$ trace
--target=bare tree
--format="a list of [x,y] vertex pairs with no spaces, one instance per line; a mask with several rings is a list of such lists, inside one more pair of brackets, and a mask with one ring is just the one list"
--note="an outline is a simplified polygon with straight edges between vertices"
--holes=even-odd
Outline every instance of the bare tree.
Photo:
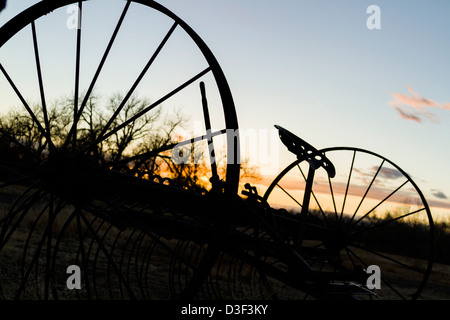
[[[175,136],[176,131],[186,123],[186,117],[179,111],[169,115],[163,112],[161,108],[157,108],[139,117],[134,117],[139,114],[150,104],[149,100],[132,96],[124,104],[122,95],[114,94],[103,105],[97,96],[93,95],[87,101],[76,130],[76,150],[88,150],[91,155],[112,169],[149,179],[165,176],[173,183],[187,188],[206,187],[198,175],[207,174],[206,166],[202,163],[175,165],[172,161],[171,150],[177,143]],[[24,109],[20,111],[13,110],[0,119],[0,158],[12,161],[20,160],[37,164],[49,154],[49,143],[42,125],[45,121],[41,106],[37,105],[31,109],[36,120]],[[73,120],[73,99],[61,99],[54,102],[47,112],[49,130],[52,143],[60,150],[66,144],[67,150],[71,150],[72,142],[69,135]],[[105,130],[111,134],[105,139],[98,139]],[[127,121],[127,126],[121,126]]]
[[[63,153],[73,151],[88,154],[106,167],[118,171],[146,179],[157,180],[184,188],[193,189],[204,192],[210,183],[207,179],[211,173],[209,158],[204,155],[206,141],[201,141],[191,145],[190,149],[193,159],[187,163],[174,163],[172,156],[173,149],[178,143],[176,135],[177,130],[184,127],[188,119],[179,111],[167,115],[160,107],[148,112],[143,112],[150,104],[149,100],[132,96],[124,102],[123,95],[116,93],[103,102],[95,95],[91,95],[87,101],[76,127],[76,146],[72,140],[73,136],[69,137],[70,131],[73,124],[73,99],[64,98],[53,102],[47,111],[48,125],[52,144]],[[16,161],[20,160],[37,165],[48,156],[50,147],[44,125],[45,121],[42,108],[36,104],[31,113],[22,108],[21,111],[11,111],[0,119],[0,160]],[[243,178],[258,179],[257,169],[244,162],[241,166]],[[225,177],[226,173],[225,159],[218,159],[217,165],[220,176]],[[82,96],[78,101],[83,101]]]

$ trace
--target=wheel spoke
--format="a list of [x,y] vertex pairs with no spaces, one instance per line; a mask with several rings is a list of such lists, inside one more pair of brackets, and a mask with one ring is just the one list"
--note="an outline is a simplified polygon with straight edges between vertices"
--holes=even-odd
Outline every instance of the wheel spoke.
[[[366,267],[371,264],[379,264],[380,268],[385,268],[387,275],[382,280],[385,290],[380,292],[380,298],[390,298],[386,295],[394,295],[398,299],[416,299],[424,287],[430,275],[432,263],[433,239],[433,224],[431,214],[423,195],[411,178],[399,167],[387,159],[372,152],[356,148],[337,147],[323,150],[327,157],[337,165],[336,171],[345,174],[344,179],[337,182],[342,191],[339,195],[343,200],[341,205],[338,200],[338,191],[335,184],[328,175],[329,190],[331,197],[329,204],[334,206],[334,214],[337,224],[330,225],[330,235],[324,245],[332,249],[335,242],[344,240],[348,245],[343,247],[339,257],[332,257],[324,263],[329,267],[339,268],[339,263],[350,268],[362,264]],[[413,192],[423,201],[406,211],[402,211],[395,215],[384,218],[366,218],[376,210],[380,210],[392,202],[400,201],[404,193],[409,198],[415,199]],[[287,167],[276,177],[267,190],[264,197],[270,204],[272,190],[278,185],[283,185],[283,179],[288,179],[289,175],[295,171],[299,170],[301,174],[299,178],[301,183],[307,180],[298,159]],[[370,207],[368,202],[381,175],[387,164],[393,168],[386,172],[386,177],[391,182],[395,180],[395,185],[386,188],[382,195],[371,200]],[[416,214],[421,216],[426,214],[428,225],[418,229],[411,225],[411,235],[407,229],[399,231],[394,226],[401,223],[409,227],[409,219],[414,218]],[[399,284],[390,278],[392,268],[400,269],[411,273],[417,279],[418,283],[403,283],[399,278]],[[358,166],[363,162],[371,168],[369,173],[361,172],[363,186],[359,185]],[[350,201],[354,196],[358,197],[355,202],[355,209],[350,209]],[[358,195],[354,194],[354,188],[359,188]],[[347,155],[342,156],[342,151],[346,151]],[[321,177],[321,181],[325,181],[326,177]],[[360,160],[360,153],[365,154]],[[373,262],[368,264],[364,260]],[[333,217],[329,222],[335,221]]]
[[330,190],[331,195],[332,199],[333,205],[336,221],[337,224],[339,219],[338,217],[338,214],[336,204],[334,193],[330,176],[328,174],[328,179]]
[[353,153],[353,155],[349,173],[348,179],[345,192],[344,197],[342,208],[339,221],[339,224],[341,224],[343,216],[344,210],[346,203],[348,192],[351,180],[353,170],[356,154],[356,149]]
[[68,137],[65,142],[63,148],[65,148],[69,142],[71,136],[76,135],[77,126],[89,98],[91,94],[105,63],[117,36],[131,3],[131,1],[127,1],[127,2],[117,24],[107,46],[107,47],[97,68],[93,78],[91,81],[88,89],[81,104],[80,108],[76,114],[75,113],[74,121],[70,130]]
[[[13,88],[12,96],[24,105],[15,120],[13,109],[9,120],[29,124],[31,131],[23,126],[15,132],[8,127],[0,128],[0,136],[7,146],[12,145],[11,162],[21,157],[17,163],[8,164],[9,156],[0,161],[0,189],[5,195],[6,219],[0,222],[0,250],[3,260],[9,257],[9,246],[26,241],[25,248],[20,249],[18,261],[23,265],[16,271],[20,279],[11,292],[5,292],[4,297],[28,298],[29,293],[40,299],[77,298],[100,298],[110,290],[111,297],[120,298],[148,296],[145,292],[151,285],[147,280],[155,270],[162,273],[158,265],[165,262],[165,257],[153,263],[154,256],[167,253],[176,259],[174,277],[181,276],[180,283],[183,288],[197,270],[204,248],[188,238],[177,252],[173,250],[179,235],[176,229],[173,233],[174,241],[165,238],[172,235],[153,236],[131,212],[161,216],[165,219],[205,227],[211,221],[192,221],[192,211],[173,212],[173,203],[162,203],[163,208],[155,207],[154,195],[142,198],[137,194],[108,188],[97,179],[126,183],[129,179],[118,173],[103,170],[108,166],[133,161],[138,165],[148,165],[146,157],[156,156],[164,176],[165,164],[178,147],[189,148],[188,143],[209,144],[213,177],[218,178],[220,173],[214,162],[213,138],[229,129],[237,130],[237,121],[231,92],[218,62],[201,38],[183,21],[164,7],[152,1],[126,1],[113,5],[98,3],[112,12],[118,9],[118,15],[114,16],[109,34],[102,41],[103,29],[93,30],[97,33],[88,37],[86,20],[89,9],[83,0],[67,1],[43,1],[32,6],[1,27],[1,46],[6,54],[13,53],[7,43],[11,43],[13,51],[17,43],[30,46],[35,85],[28,90],[19,80],[11,70],[13,81],[6,71],[8,64],[4,61],[5,68],[0,64],[0,72],[6,77],[5,86]],[[164,109],[159,114],[159,107],[182,95],[205,76],[212,78],[216,87],[211,104],[220,104],[222,130],[212,133],[207,113],[206,95],[202,92],[206,133],[177,143],[169,130],[165,146],[145,133],[160,135],[151,124],[166,125],[160,118],[150,116],[158,109],[157,115],[166,116]],[[159,39],[125,89],[124,95],[113,110],[100,99],[95,107],[90,103],[97,88],[103,98],[128,77],[123,76],[117,81],[102,83],[101,79],[110,63],[113,73],[118,63],[133,62],[124,55],[112,57],[125,27],[135,30],[135,35],[148,42],[148,30],[157,30],[158,22],[164,27]],[[139,88],[143,86],[146,78],[160,70],[175,81],[166,91],[158,92],[154,100],[136,109],[128,107]],[[62,36],[58,30],[52,30],[55,15],[71,5],[79,8],[67,21],[67,28],[73,17],[83,20],[83,30],[80,23],[72,39],[61,39],[59,49],[68,49],[64,52],[47,50],[47,42]],[[65,291],[61,271],[69,260],[83,267],[83,290]],[[172,41],[186,48],[185,54],[201,56],[195,62],[199,67],[191,72],[194,65],[188,65],[186,69],[174,68],[172,54],[161,61]],[[233,192],[238,188],[239,165],[227,157],[226,180],[222,191]],[[116,157],[115,136],[119,137],[136,128],[138,133],[130,138],[135,140],[126,145],[126,151]],[[98,62],[85,61],[85,45],[88,38],[94,41],[88,51],[100,53]],[[229,148],[236,148],[236,134],[225,136]],[[58,69],[60,77],[46,69],[52,62]],[[170,123],[177,129],[185,119],[181,117]],[[95,181],[89,188],[84,168]],[[147,244],[158,246],[152,257]],[[77,193],[73,190],[77,185],[86,188]],[[22,30],[27,31],[30,39],[22,37]],[[61,99],[52,98],[55,92],[60,92]],[[172,189],[180,190],[185,187],[174,184]],[[41,181],[42,169],[46,172],[45,181]],[[141,21],[152,25],[142,29]],[[140,175],[131,182],[140,180],[147,177]],[[84,90],[83,78],[89,76]],[[111,281],[106,281],[106,267]],[[65,206],[58,215],[62,201]],[[22,240],[21,233],[25,226],[25,235]],[[140,129],[142,121],[148,125]],[[66,255],[73,249],[73,257]],[[130,69],[122,63],[125,72]],[[29,99],[38,99],[37,105]],[[168,188],[161,183],[160,190]],[[72,91],[64,93],[62,87]],[[118,240],[111,245],[118,233]],[[256,269],[250,268],[252,276]],[[122,250],[128,239],[128,246]],[[162,69],[157,68],[160,61]]]
[[278,187],[287,195],[295,202],[301,207],[302,207],[302,204],[301,204],[288,192],[282,187],[277,183],[276,186]]
[[406,181],[391,193],[380,202],[378,204],[365,214],[358,220],[351,225],[355,226],[356,225],[371,213],[382,204],[386,201],[393,195],[396,193],[404,186],[410,181],[408,180],[406,180]]
[[221,129],[223,130],[213,132],[209,135],[204,135],[196,137],[179,142],[165,145],[159,148],[133,156],[114,161],[108,163],[108,166],[113,165],[117,165],[126,164],[132,161],[141,159],[150,158],[156,156],[161,153],[175,148],[176,147],[180,147],[186,145],[188,145],[205,140],[211,137],[217,136],[226,133],[226,129]]
[[345,249],[346,254],[350,260],[351,263],[353,267],[356,267],[357,266],[355,261],[354,260],[351,255],[351,253],[347,247],[343,248]]
[[[81,34],[82,26],[81,28],[82,20],[82,1],[79,1],[78,6],[78,21],[79,25],[77,27],[77,34],[76,57],[75,77],[74,104],[74,125],[78,112],[79,87],[80,71],[81,46]],[[73,130],[73,149],[75,152],[76,148],[77,130]],[[67,139],[70,139],[70,133],[69,135]]]
[[[396,294],[403,300],[406,300],[406,298],[396,289],[388,282],[382,278],[381,281],[387,286]],[[365,266],[367,266],[369,265],[352,250],[350,248],[346,248],[349,252]]]
[[106,134],[102,135],[98,138],[97,138],[96,142],[89,147],[91,149],[111,136],[128,125],[133,122],[140,117],[152,110],[171,97],[191,84],[208,73],[212,69],[209,67],[204,70],[181,85],[160,99],[143,110],[127,120]]
[[[99,135],[98,139],[101,139],[115,120],[137,87],[160,52],[175,30],[178,24],[175,22],[170,29],[148,62],[124,98],[121,103],[117,108],[115,112],[103,129]],[[106,135],[106,137],[108,136],[110,135]]]
[[390,257],[376,251],[363,246],[358,245],[354,243],[350,244],[355,247],[366,251],[384,259],[395,263],[410,270],[421,274],[424,275],[426,274],[426,271],[422,270],[406,264],[402,262]]
[[34,113],[13,81],[1,63],[0,64],[0,69],[10,85],[16,94],[27,111],[31,117],[33,121],[37,126],[42,135],[46,137],[48,136],[46,130],[44,129]]
[[33,42],[35,55],[36,67],[38,78],[39,88],[43,113],[45,126],[46,138],[49,144],[50,148],[54,148],[53,142],[52,142],[50,134],[50,125],[48,117],[44,88],[40,60],[38,46],[36,31],[35,23],[33,20],[31,24],[32,30]]
[[107,139],[109,137],[125,127],[129,124],[133,122],[140,117],[144,115],[177,93],[197,80],[206,74],[211,71],[211,67],[208,67],[202,71],[198,74],[175,89],[161,98],[157,101],[146,108],[132,117],[122,123],[112,130],[105,134],[98,137],[95,143],[89,146],[89,149],[95,148],[95,146]]
[[417,213],[419,213],[425,210],[426,209],[425,207],[412,212],[410,212],[408,213],[400,216],[380,223],[363,230],[357,232],[353,235],[359,235],[380,227],[399,220]]
[[371,188],[385,162],[385,159],[383,159],[374,176],[364,194],[351,219],[350,218],[350,223],[352,223],[357,213]]

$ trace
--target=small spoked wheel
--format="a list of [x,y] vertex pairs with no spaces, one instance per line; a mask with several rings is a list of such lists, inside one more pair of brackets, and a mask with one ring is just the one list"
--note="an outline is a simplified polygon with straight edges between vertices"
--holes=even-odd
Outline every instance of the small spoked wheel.
[[[307,250],[304,252],[316,252],[309,257],[310,266],[315,270],[335,272],[350,271],[361,265],[366,271],[369,266],[378,266],[380,273],[379,282],[373,277],[368,284],[381,299],[419,299],[431,272],[433,260],[433,221],[429,206],[417,185],[406,172],[389,160],[373,152],[355,148],[340,147],[321,150],[334,165],[336,170],[336,175],[332,180],[324,170],[317,170],[312,190],[307,223],[303,245],[316,251]],[[264,198],[274,208],[284,208],[277,214],[295,215],[301,210],[304,189],[306,182],[307,166],[305,162],[295,161],[279,174],[266,191]],[[375,272],[371,267],[368,272]],[[282,226],[278,226],[283,234]]]
[[[202,194],[217,188],[220,192],[236,194],[239,181],[239,163],[234,158],[237,154],[238,124],[232,95],[220,66],[210,50],[199,36],[182,20],[166,8],[151,0],[122,1],[101,1],[50,0],[39,2],[15,17],[0,29],[0,90],[1,94],[0,137],[0,268],[4,277],[0,279],[0,290],[5,298],[58,299],[66,294],[65,267],[73,264],[85,267],[84,273],[103,274],[105,279],[96,279],[97,283],[110,283],[110,277],[117,279],[123,297],[148,297],[138,291],[143,276],[132,284],[127,272],[122,269],[124,256],[116,252],[127,246],[124,218],[126,210],[171,216],[171,206],[186,207],[178,194]],[[132,229],[139,237],[136,243],[156,242],[166,249],[172,247],[156,234],[145,233],[135,224]],[[126,258],[132,261],[145,260],[145,252],[139,256]],[[85,290],[80,296],[103,298]],[[92,278],[86,278],[90,283],[85,288],[92,288]],[[145,265],[136,265],[135,269],[144,270]],[[151,188],[144,192],[141,185]]]

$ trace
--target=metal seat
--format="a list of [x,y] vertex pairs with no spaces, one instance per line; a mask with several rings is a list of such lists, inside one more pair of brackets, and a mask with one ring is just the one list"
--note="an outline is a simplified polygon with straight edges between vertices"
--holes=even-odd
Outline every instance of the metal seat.
[[281,140],[288,150],[295,154],[299,160],[306,160],[315,171],[322,166],[327,172],[330,178],[334,177],[336,173],[335,168],[331,161],[321,152],[302,139],[295,135],[289,131],[278,125],[274,125],[279,131],[279,135]]

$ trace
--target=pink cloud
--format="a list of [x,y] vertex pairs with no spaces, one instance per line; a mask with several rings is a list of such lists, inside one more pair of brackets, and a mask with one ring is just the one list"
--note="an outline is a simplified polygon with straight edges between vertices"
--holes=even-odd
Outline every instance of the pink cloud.
[[436,115],[426,110],[428,108],[450,110],[450,103],[439,103],[432,100],[424,97],[415,92],[411,86],[407,86],[410,95],[399,93],[392,94],[394,100],[390,101],[389,105],[395,109],[403,119],[414,121],[420,123],[422,123],[425,118],[433,122],[439,122]]

